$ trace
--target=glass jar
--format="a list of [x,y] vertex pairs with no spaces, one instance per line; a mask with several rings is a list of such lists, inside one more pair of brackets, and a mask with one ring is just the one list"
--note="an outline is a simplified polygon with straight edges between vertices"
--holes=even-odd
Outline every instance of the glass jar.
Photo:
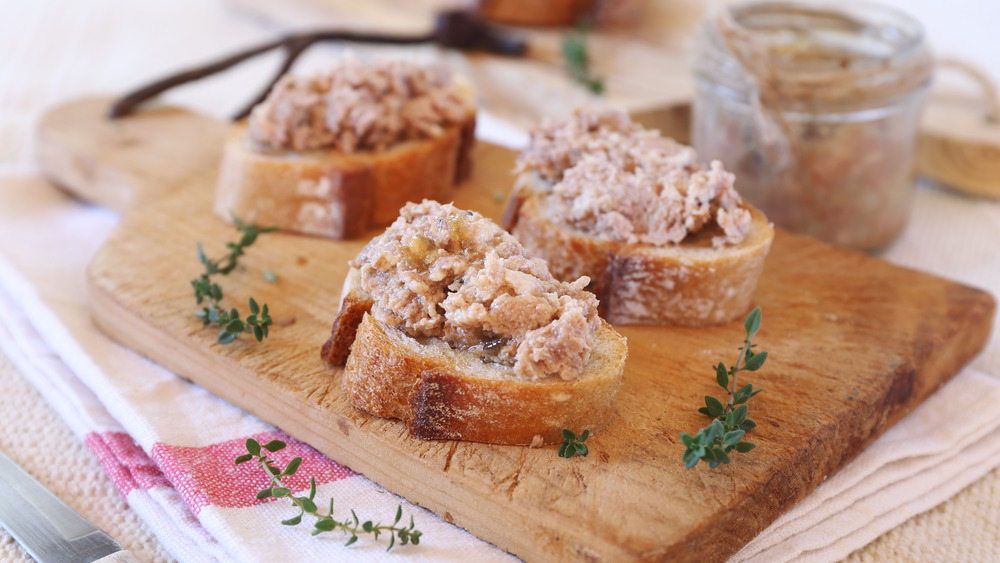
[[736,188],[749,202],[762,209],[775,224],[839,245],[874,251],[895,239],[910,216],[914,191],[914,151],[921,106],[932,75],[933,64],[920,23],[903,13],[875,4],[850,2],[826,5],[785,2],[755,2],[732,7],[730,11],[706,18],[693,53],[696,94],[693,106],[692,143],[702,159],[720,159],[736,176]]

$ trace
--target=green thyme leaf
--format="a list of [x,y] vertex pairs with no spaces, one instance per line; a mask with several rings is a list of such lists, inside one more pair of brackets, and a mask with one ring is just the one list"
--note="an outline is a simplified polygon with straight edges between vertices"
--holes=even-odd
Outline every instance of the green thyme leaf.
[[603,79],[591,75],[590,64],[590,57],[588,49],[588,40],[589,26],[581,25],[575,31],[565,35],[562,44],[562,51],[566,66],[567,72],[572,79],[585,87],[594,94],[599,95],[604,92],[604,83]]
[[733,403],[738,405],[746,403],[749,399],[753,389],[751,384],[747,384],[741,388],[734,394],[733,399]]
[[730,446],[734,445],[740,441],[743,436],[744,436],[745,432],[741,430],[734,430],[726,433],[723,438],[724,445]]
[[255,225],[248,225],[234,216],[234,222],[241,233],[241,237],[238,243],[230,242],[226,244],[230,254],[218,260],[212,260],[205,255],[201,242],[197,242],[197,258],[204,267],[204,272],[190,282],[194,292],[196,304],[200,305],[207,300],[209,304],[194,313],[206,325],[213,323],[222,328],[217,339],[220,344],[227,344],[234,341],[242,332],[253,333],[257,341],[262,341],[268,334],[268,327],[271,323],[266,303],[261,310],[253,298],[249,299],[251,315],[244,321],[235,307],[227,311],[220,307],[220,303],[223,298],[223,291],[220,285],[212,281],[211,275],[227,275],[237,266],[239,257],[243,255],[247,247],[253,244],[261,233],[275,231],[276,227],[261,228]]
[[705,395],[705,400],[706,406],[711,416],[716,417],[722,415],[725,409],[721,401],[720,401],[714,397]]
[[315,524],[315,529],[323,531],[331,531],[335,528],[337,523],[331,518],[320,518]]
[[748,371],[756,371],[760,369],[763,365],[767,357],[767,352],[765,351],[753,355],[746,360],[745,367]]
[[755,335],[758,331],[761,325],[761,321],[762,315],[761,310],[758,306],[750,313],[744,323],[744,325],[746,332],[746,340],[748,341],[752,340]]
[[720,362],[716,367],[717,375],[717,381],[720,387],[724,389],[728,390],[729,386],[729,373],[727,368],[724,363]]
[[742,424],[746,419],[748,412],[748,406],[745,404],[741,404],[735,408],[733,412],[733,423],[737,425]]
[[282,441],[277,439],[273,439],[263,446],[263,448],[273,453],[281,450],[286,447],[286,443]]
[[318,509],[317,505],[310,499],[306,497],[299,497],[296,499],[306,513],[315,513]]
[[260,449],[261,447],[258,441],[252,438],[248,438],[245,443],[246,448],[249,454],[253,456],[258,456],[260,453]]
[[283,475],[288,476],[293,475],[297,470],[302,461],[302,457],[294,457],[289,463],[284,470]]
[[767,351],[755,352],[752,340],[761,327],[762,314],[759,306],[749,314],[744,323],[746,336],[737,361],[731,369],[721,362],[715,366],[717,384],[727,390],[729,396],[726,403],[709,395],[705,396],[705,407],[698,408],[699,413],[712,417],[712,422],[693,435],[683,432],[679,434],[681,442],[685,449],[681,457],[686,468],[693,468],[700,461],[704,461],[712,468],[732,462],[729,453],[734,450],[740,453],[748,452],[756,447],[754,443],[741,440],[746,433],[756,427],[756,423],[748,417],[748,401],[762,390],[749,384],[738,387],[738,375],[741,370],[756,371],[762,367],[767,357]]
[[586,457],[589,452],[588,447],[583,443],[590,435],[589,429],[584,430],[578,439],[575,433],[567,429],[563,429],[562,434],[564,438],[564,442],[560,446],[557,454],[561,457],[570,458],[577,454]]

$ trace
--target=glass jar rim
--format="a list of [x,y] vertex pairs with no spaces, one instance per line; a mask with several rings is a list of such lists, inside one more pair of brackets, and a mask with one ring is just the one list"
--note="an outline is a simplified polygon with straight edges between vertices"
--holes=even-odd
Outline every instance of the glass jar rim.
[[910,15],[889,6],[863,1],[827,3],[776,1],[756,1],[732,5],[729,17],[711,17],[704,20],[694,62],[695,73],[737,91],[754,88],[765,81],[783,107],[803,108],[836,106],[873,107],[909,94],[927,85],[933,73],[933,65],[922,24]]

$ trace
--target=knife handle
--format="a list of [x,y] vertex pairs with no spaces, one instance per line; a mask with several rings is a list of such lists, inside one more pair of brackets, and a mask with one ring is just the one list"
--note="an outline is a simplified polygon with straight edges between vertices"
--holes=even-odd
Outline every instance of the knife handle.
[[123,549],[94,561],[93,563],[141,563],[138,559],[133,556],[128,550]]

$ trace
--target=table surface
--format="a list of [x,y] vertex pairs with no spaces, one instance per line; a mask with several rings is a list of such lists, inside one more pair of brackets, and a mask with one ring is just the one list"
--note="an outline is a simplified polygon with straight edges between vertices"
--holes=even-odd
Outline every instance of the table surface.
[[[64,0],[43,0],[6,6],[0,22],[0,126],[0,174],[33,173],[31,135],[33,125],[40,111],[68,97],[99,92],[119,92],[169,72],[274,36],[275,28],[226,4],[192,0],[129,2],[122,0],[97,0],[83,4]],[[0,447],[69,504],[118,539],[142,561],[171,561],[145,524],[128,508],[95,458],[7,358],[0,356]],[[939,506],[913,518],[850,556],[848,561],[992,561],[1000,551],[1000,467]],[[976,63],[996,77],[1000,77],[1000,48],[990,22],[1000,21],[1000,3],[957,0],[950,2],[891,0],[923,21],[938,52],[960,55]],[[223,84],[198,84],[172,94],[167,99],[222,117],[241,103],[231,99],[232,88]],[[0,529],[0,561],[31,561],[8,535]],[[961,198],[931,185],[919,186],[917,209],[944,198]],[[225,77],[229,84],[245,81],[256,85],[254,64]],[[889,260],[900,254],[914,233],[907,231],[896,248],[887,250]],[[998,354],[995,335],[985,362],[996,367]],[[999,205],[984,200],[976,205]]]

